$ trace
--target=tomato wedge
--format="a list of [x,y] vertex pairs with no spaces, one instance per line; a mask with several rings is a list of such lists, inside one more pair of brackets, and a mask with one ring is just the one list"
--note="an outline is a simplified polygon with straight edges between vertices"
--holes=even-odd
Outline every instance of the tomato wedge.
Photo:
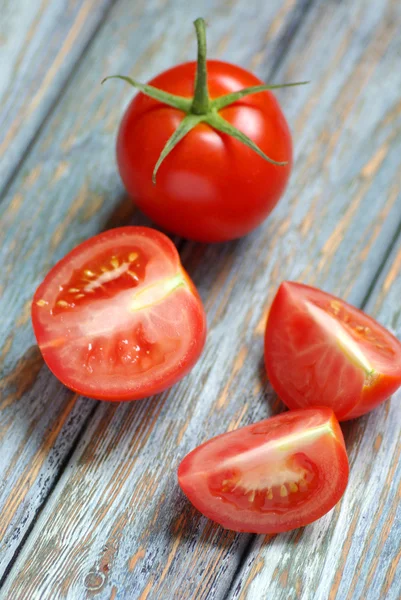
[[298,283],[284,282],[280,287],[272,304],[267,323],[265,335],[265,363],[270,382],[281,399],[291,409],[317,405],[331,407],[339,420],[349,420],[368,412],[387,399],[401,384],[401,343],[382,326],[366,314],[342,300],[320,290]]
[[158,393],[171,386],[188,373],[200,356],[206,337],[206,320],[204,310],[196,289],[183,269],[175,246],[165,235],[152,229],[143,227],[124,227],[102,233],[82,243],[54,266],[36,292],[32,304],[32,322],[37,341],[45,361],[51,370],[68,388],[90,397],[108,400],[135,400]]
[[288,412],[249,426],[215,437],[194,450],[183,459],[178,470],[179,484],[190,501],[203,514],[228,529],[240,532],[263,533],[278,533],[309,524],[327,513],[340,499],[346,488],[349,470],[348,461],[341,430],[332,410],[327,408],[314,408],[298,411]]

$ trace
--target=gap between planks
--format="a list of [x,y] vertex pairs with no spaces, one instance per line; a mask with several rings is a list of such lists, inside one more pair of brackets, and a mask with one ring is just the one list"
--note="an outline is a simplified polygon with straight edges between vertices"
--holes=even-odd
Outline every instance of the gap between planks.
[[367,291],[360,304],[362,310],[368,303],[374,291],[374,289],[380,278],[381,274],[385,269],[386,264],[391,258],[392,253],[401,237],[401,220],[398,227],[390,241],[390,242],[385,252],[382,260],[375,272],[369,285]]
[[[21,539],[20,543],[17,547],[0,580],[0,600],[1,600],[1,590],[5,583],[12,568],[36,524],[45,506],[48,499],[52,494],[58,483],[66,467],[81,439],[80,435],[86,431],[93,416],[98,407],[95,404],[93,408],[88,414],[82,424],[81,430],[75,441],[71,446],[69,451],[64,458],[60,466],[60,468],[52,484],[49,488],[47,496],[40,506],[37,512],[34,516],[27,530]],[[76,399],[78,394],[74,394],[74,402]]]
[[[385,254],[381,264],[376,274],[376,276],[374,275],[373,279],[370,285],[369,284],[368,292],[365,297],[361,304],[364,306],[368,300],[370,294],[375,282],[375,277],[377,280],[377,274],[380,272],[382,265],[386,263],[389,254],[391,250],[392,244],[393,246],[398,235],[394,235],[392,241],[388,250]],[[250,547],[253,540],[251,536],[244,551],[242,554],[241,561],[239,564],[237,571],[238,573],[241,569],[241,566],[243,561],[246,557]]]
[[[362,310],[364,310],[373,296],[381,275],[385,271],[387,266],[390,267],[387,263],[391,260],[392,253],[401,239],[401,221],[395,234],[391,240],[386,250],[384,257],[376,271],[373,275],[371,281],[368,286],[367,291],[361,302],[357,303],[356,306]],[[235,591],[234,587],[237,583],[238,578],[248,557],[251,553],[255,540],[261,537],[267,537],[261,534],[249,534],[249,539],[246,544],[242,553],[237,567],[234,572],[224,597],[227,600],[233,597]],[[243,600],[243,595],[239,596],[239,600]],[[355,524],[356,526],[357,519],[355,519]]]

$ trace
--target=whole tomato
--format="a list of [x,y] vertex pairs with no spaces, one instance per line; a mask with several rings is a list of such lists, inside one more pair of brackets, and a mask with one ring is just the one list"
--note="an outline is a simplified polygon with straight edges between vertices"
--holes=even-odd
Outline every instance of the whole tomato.
[[243,236],[258,226],[270,213],[285,190],[292,167],[292,143],[289,128],[277,101],[269,89],[282,86],[267,86],[251,73],[237,66],[216,60],[206,61],[205,29],[203,19],[198,19],[195,23],[198,39],[198,61],[181,64],[160,74],[146,86],[126,77],[116,76],[129,82],[141,90],[128,107],[120,126],[117,142],[117,158],[119,170],[126,189],[140,209],[156,223],[169,231],[190,239],[207,242],[225,241]]

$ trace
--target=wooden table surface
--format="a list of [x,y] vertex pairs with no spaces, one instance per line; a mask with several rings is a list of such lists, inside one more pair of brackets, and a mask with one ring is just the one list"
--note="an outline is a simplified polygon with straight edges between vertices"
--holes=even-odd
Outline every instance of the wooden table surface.
[[[399,394],[368,415],[343,426],[351,467],[350,481],[343,499],[327,516],[307,527],[274,537],[229,533],[201,516],[182,495],[176,481],[176,467],[187,452],[214,435],[259,420],[283,410],[265,378],[263,366],[263,333],[267,308],[281,280],[292,279],[319,286],[363,308],[401,337],[401,3],[397,0],[207,0],[201,3],[187,0],[0,0],[0,372],[0,598],[8,600],[84,599],[137,600],[223,599],[240,600],[399,600],[401,596],[401,410]],[[289,188],[270,218],[254,233],[239,241],[208,246],[173,238],[205,303],[210,332],[201,361],[182,382],[155,398],[118,405],[80,398],[62,386],[43,364],[30,324],[31,295],[50,267],[79,242],[104,229],[124,224],[148,223],[125,195],[115,165],[114,148],[117,125],[134,91],[120,81],[101,87],[102,77],[118,72],[146,80],[169,66],[195,57],[192,20],[201,14],[208,20],[209,56],[241,64],[268,82],[310,80],[310,85],[277,92],[293,133],[296,161]]]

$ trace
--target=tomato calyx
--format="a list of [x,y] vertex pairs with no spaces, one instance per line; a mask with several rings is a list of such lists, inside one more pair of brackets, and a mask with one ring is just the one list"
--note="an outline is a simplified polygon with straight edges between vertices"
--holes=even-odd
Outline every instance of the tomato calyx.
[[205,19],[199,18],[194,21],[197,38],[198,49],[196,73],[193,99],[169,93],[150,85],[140,83],[130,77],[121,75],[113,75],[105,78],[102,83],[109,79],[122,79],[146,95],[162,103],[177,109],[186,114],[175,131],[167,141],[155,165],[152,176],[153,185],[155,184],[158,170],[162,163],[178,143],[193,129],[200,123],[205,123],[213,129],[236,139],[251,149],[267,162],[279,166],[287,165],[287,161],[277,161],[267,155],[245,134],[231,124],[219,114],[220,110],[229,106],[248,95],[285,87],[289,87],[306,84],[306,81],[282,84],[252,86],[211,100],[208,91],[206,31]]

